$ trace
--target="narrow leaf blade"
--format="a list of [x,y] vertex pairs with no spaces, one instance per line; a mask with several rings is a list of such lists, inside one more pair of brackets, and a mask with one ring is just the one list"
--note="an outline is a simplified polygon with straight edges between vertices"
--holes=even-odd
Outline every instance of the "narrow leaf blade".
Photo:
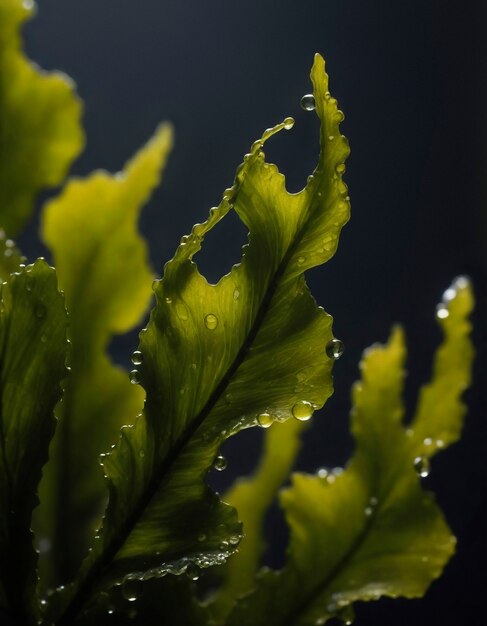
[[[131,384],[127,372],[112,363],[107,354],[108,343],[114,335],[128,331],[141,319],[150,301],[153,276],[149,263],[146,243],[138,232],[137,223],[140,211],[159,182],[172,144],[172,128],[162,124],[149,142],[129,161],[122,172],[113,176],[103,171],[95,172],[87,178],[70,180],[59,196],[49,201],[43,209],[42,237],[52,251],[70,315],[70,364],[73,372],[66,385],[64,402],[60,412],[60,423],[42,485],[42,502],[37,520],[39,527],[53,544],[52,556],[46,563],[46,574],[57,584],[73,578],[87,549],[88,537],[99,522],[106,493],[98,456],[116,441],[121,426],[132,422],[142,409],[143,393],[140,387]],[[58,572],[48,571],[53,564]]]
[[67,317],[63,299],[58,291],[55,271],[41,259],[34,264],[11,276],[9,282],[3,284],[0,320],[1,350],[0,354],[1,372],[0,386],[1,398],[0,431],[0,582],[2,602],[6,604],[13,618],[31,621],[35,615],[36,555],[33,546],[30,528],[32,511],[37,504],[37,490],[42,468],[47,459],[49,443],[54,432],[55,422],[53,410],[61,395],[60,382],[67,373],[65,364]]

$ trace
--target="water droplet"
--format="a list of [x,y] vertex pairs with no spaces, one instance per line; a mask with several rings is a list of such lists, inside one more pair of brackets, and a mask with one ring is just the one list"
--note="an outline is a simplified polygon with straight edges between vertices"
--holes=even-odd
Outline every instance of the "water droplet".
[[172,299],[169,297],[165,297],[165,301],[167,304],[171,304],[172,303]]
[[447,307],[446,307],[444,303],[441,303],[437,305],[436,311],[436,315],[437,319],[441,320],[445,319],[449,317],[449,311]]
[[41,334],[40,339],[41,343],[47,343],[47,335],[43,334]]
[[346,169],[346,165],[343,163],[336,165],[336,170],[337,174],[341,175],[345,173]]
[[377,505],[379,501],[377,497],[373,496],[369,499],[369,505],[373,507],[377,506]]
[[123,584],[122,589],[122,597],[129,602],[133,602],[137,600],[138,588],[138,582],[135,580],[131,580],[129,579]]
[[238,535],[233,535],[229,537],[229,544],[231,545],[235,545],[239,544],[241,537]]
[[364,513],[366,517],[370,517],[371,516],[373,512],[373,508],[369,506],[364,509]]
[[203,533],[197,536],[199,537],[197,538],[198,542],[203,542],[205,541],[207,537],[206,534]]
[[218,324],[218,319],[215,315],[210,313],[210,314],[206,315],[205,320],[205,324],[206,326],[209,330],[213,330],[217,328]]
[[335,117],[335,121],[338,122],[342,122],[345,118],[344,114],[341,110],[337,110]]
[[441,449],[442,448],[445,446],[444,441],[440,439],[439,438],[436,442],[436,446]]
[[328,357],[336,360],[340,358],[343,354],[345,347],[342,341],[338,339],[334,338],[327,343],[326,348],[326,353]]
[[143,361],[143,356],[142,352],[137,350],[138,351],[134,351],[131,357],[131,360],[134,365],[141,365]]
[[129,376],[130,382],[135,385],[140,383],[140,374],[138,370],[134,369],[135,370],[130,371]]
[[317,476],[322,479],[326,480],[328,476],[328,470],[325,468],[319,468],[317,472]]
[[257,418],[257,421],[260,427],[264,428],[268,428],[273,424],[273,420],[271,415],[267,412],[262,412],[264,413],[259,414]]
[[452,300],[456,297],[457,293],[456,289],[453,288],[453,287],[449,287],[443,294],[442,299],[445,303]]
[[218,455],[215,459],[213,465],[214,469],[218,471],[222,471],[226,469],[227,465],[227,461],[225,457],[222,455]]
[[139,456],[140,458],[144,458],[145,456],[145,451],[142,449],[140,449],[139,452]]
[[416,471],[418,475],[422,478],[426,478],[429,474],[430,470],[430,466],[429,461],[426,457],[416,457],[413,464]]
[[336,136],[331,135],[329,137],[328,135],[328,139],[330,142],[334,141],[335,137]]
[[298,401],[292,408],[292,412],[294,417],[300,421],[306,421],[310,419],[313,413],[313,407],[311,403],[307,401]]
[[293,128],[295,121],[292,117],[286,117],[283,122],[285,131],[286,130],[290,130]]
[[186,568],[185,572],[187,577],[191,580],[194,581],[198,580],[200,576],[200,570],[198,566],[196,564],[190,563]]
[[423,444],[428,447],[432,445],[433,441],[431,437],[430,439],[429,437],[424,439]]
[[314,110],[316,106],[315,99],[313,94],[305,94],[301,99],[300,103],[302,108],[306,111],[312,111]]
[[235,301],[239,299],[240,293],[238,289],[235,289],[233,294],[233,298]]
[[227,392],[224,397],[225,401],[225,404],[229,406],[231,404],[232,400],[232,394],[229,392]]

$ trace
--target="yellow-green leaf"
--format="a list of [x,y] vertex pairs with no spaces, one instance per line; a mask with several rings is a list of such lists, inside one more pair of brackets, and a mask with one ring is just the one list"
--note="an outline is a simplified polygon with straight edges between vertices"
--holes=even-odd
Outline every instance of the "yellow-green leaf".
[[[264,142],[276,132],[293,126],[291,118],[269,130],[254,145],[237,172],[235,182],[204,224],[195,225],[190,236],[184,237],[173,259],[165,265],[163,279],[155,284],[156,305],[146,331],[141,333],[139,378],[148,395],[143,413],[132,428],[123,429],[120,443],[103,461],[110,484],[110,498],[102,529],[74,587],[65,596],[66,609],[59,623],[67,625],[100,590],[126,578],[158,576],[223,562],[235,549],[241,532],[234,510],[222,502],[203,482],[223,440],[243,428],[256,425],[259,414],[266,410],[274,419],[309,419],[315,407],[321,407],[331,394],[333,358],[325,353],[332,336],[330,316],[317,306],[306,285],[303,271],[328,261],[336,250],[340,230],[350,216],[347,188],[342,178],[349,145],[338,129],[343,116],[329,92],[323,57],[317,55],[311,73],[318,117],[321,123],[321,148],[317,168],[302,192],[291,194],[285,189],[285,180],[274,165],[266,163],[262,149]],[[192,257],[199,251],[205,234],[232,208],[249,228],[251,239],[240,264],[213,286],[198,271]]]
[[[440,447],[452,442],[460,430],[464,411],[460,396],[469,379],[473,352],[469,337],[470,325],[467,319],[472,307],[472,296],[468,282],[462,278],[447,292],[446,313],[440,313],[445,338],[437,354],[432,382],[422,391],[417,417],[409,428],[404,428],[402,394],[404,374],[405,347],[402,330],[396,328],[386,346],[374,346],[365,353],[361,366],[362,378],[353,388],[352,430],[356,443],[356,450],[348,466],[342,473],[295,474],[291,487],[282,493],[281,501],[291,533],[287,565],[279,572],[264,571],[258,579],[256,591],[242,600],[228,620],[228,626],[309,626],[326,623],[331,617],[338,616],[352,623],[351,603],[376,599],[382,596],[412,598],[422,596],[432,581],[437,578],[454,551],[455,541],[432,495],[422,488],[420,479],[428,474],[428,457]],[[449,397],[450,402],[444,413],[435,410],[435,398],[441,408],[446,379],[452,383],[454,377],[456,381]],[[440,446],[423,441],[425,434]],[[431,408],[431,414],[426,415],[426,406]]]
[[41,260],[12,275],[7,283],[2,286],[0,318],[0,581],[0,613],[10,616],[12,623],[35,624],[37,611],[35,596],[37,555],[32,544],[31,521],[32,511],[37,504],[37,489],[43,466],[47,459],[49,443],[55,428],[54,408],[61,395],[60,383],[65,375],[67,315],[62,297],[58,291],[55,271]]
[[105,486],[98,458],[117,439],[121,426],[132,422],[142,409],[143,391],[136,385],[131,384],[127,372],[112,363],[106,352],[108,343],[114,335],[128,331],[142,318],[150,301],[153,276],[149,263],[146,243],[136,230],[139,212],[159,182],[172,142],[172,131],[168,125],[162,125],[143,149],[115,176],[99,170],[87,178],[70,180],[60,195],[47,203],[43,212],[42,237],[52,252],[70,316],[71,362],[72,372],[66,386],[64,401],[59,412],[60,422],[49,463],[42,484],[42,500],[39,523],[44,534],[50,537],[58,557],[57,574],[67,581],[73,576],[86,549],[86,538],[99,520],[101,504],[105,496]]
[[84,145],[84,135],[80,125],[81,103],[75,94],[72,81],[66,76],[58,72],[46,73],[28,60],[22,50],[20,32],[23,22],[30,17],[34,9],[33,2],[18,0],[0,0],[0,226],[10,236],[18,234],[31,214],[36,196],[42,189],[56,186],[63,180],[69,167]]

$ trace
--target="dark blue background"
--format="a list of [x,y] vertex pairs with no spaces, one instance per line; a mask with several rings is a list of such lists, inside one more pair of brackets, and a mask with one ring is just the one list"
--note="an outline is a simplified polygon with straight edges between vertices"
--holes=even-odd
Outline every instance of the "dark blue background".
[[[428,378],[432,352],[440,337],[432,315],[437,301],[454,276],[465,272],[474,278],[478,303],[476,318],[477,359],[476,384],[468,395],[471,408],[462,442],[439,456],[426,483],[434,489],[459,542],[458,553],[423,601],[383,601],[358,608],[358,625],[486,625],[481,573],[485,573],[486,489],[485,366],[487,178],[486,135],[487,87],[487,19],[484,0],[410,0],[401,3],[388,0],[262,0],[242,3],[220,0],[81,0],[39,0],[39,16],[25,28],[27,52],[44,68],[61,68],[74,78],[84,101],[88,146],[72,171],[81,175],[101,166],[116,171],[149,136],[160,120],[169,119],[175,124],[176,142],[163,184],[144,213],[141,228],[150,241],[155,269],[171,257],[180,238],[216,204],[253,140],[267,127],[292,114],[296,119],[295,129],[276,138],[265,151],[287,175],[289,190],[299,190],[313,168],[318,151],[316,117],[299,110],[299,98],[310,90],[308,74],[316,50],[326,56],[332,89],[347,117],[342,127],[353,148],[346,177],[352,200],[353,219],[344,229],[338,254],[328,265],[311,273],[308,280],[319,303],[335,316],[335,333],[346,342],[347,352],[335,368],[336,393],[318,417],[299,460],[299,468],[314,471],[317,466],[344,464],[351,449],[347,423],[350,386],[358,374],[357,366],[361,351],[372,342],[385,340],[392,324],[400,320],[406,327],[410,348],[407,402],[412,409],[417,388]],[[236,220],[228,219],[208,239],[207,249],[198,256],[205,274],[214,281],[237,261],[246,235]],[[228,444],[229,471],[210,480],[222,488],[237,471],[251,471],[258,448],[258,433],[244,433]],[[277,544],[268,554],[269,561],[278,565],[286,532],[276,510],[268,521]],[[33,225],[20,242],[30,258],[43,252]],[[136,345],[136,336],[115,343],[114,352],[122,362]]]

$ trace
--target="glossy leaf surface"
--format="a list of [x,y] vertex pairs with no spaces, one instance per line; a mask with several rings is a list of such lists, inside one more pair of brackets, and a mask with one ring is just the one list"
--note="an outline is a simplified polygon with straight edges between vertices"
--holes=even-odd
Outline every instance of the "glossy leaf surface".
[[100,518],[105,492],[103,473],[98,463],[99,455],[107,450],[117,439],[122,425],[132,423],[143,406],[143,390],[129,381],[128,372],[113,364],[106,351],[109,342],[114,335],[128,331],[142,318],[150,302],[153,276],[148,260],[147,245],[136,229],[140,211],[159,182],[172,142],[172,132],[170,126],[162,125],[154,136],[126,166],[123,171],[113,176],[103,171],[96,172],[87,178],[70,180],[60,195],[47,203],[43,214],[42,235],[53,254],[59,277],[60,286],[65,290],[67,307],[70,314],[70,363],[72,372],[65,389],[65,398],[59,414],[60,423],[42,486],[42,504],[39,514],[41,530],[51,539],[58,557],[57,576],[66,581],[73,577],[87,548],[88,537]]
[[[427,475],[430,455],[454,439],[444,435],[448,432],[459,433],[464,408],[459,396],[469,379],[473,352],[469,337],[468,315],[472,307],[472,297],[468,282],[456,282],[446,304],[448,315],[441,323],[446,336],[437,354],[432,382],[421,394],[418,413],[411,429],[402,426],[403,406],[401,397],[403,385],[405,351],[403,335],[400,329],[395,330],[386,346],[374,346],[365,353],[362,365],[362,381],[356,384],[353,391],[352,431],[356,442],[356,450],[349,465],[342,474],[314,475],[295,474],[291,487],[283,492],[281,500],[291,532],[287,566],[280,572],[263,572],[258,581],[257,590],[240,603],[227,622],[231,626],[264,625],[312,625],[325,622],[334,615],[351,622],[350,604],[359,600],[372,600],[384,596],[420,597],[438,576],[454,551],[455,541],[432,495],[422,488],[420,475]],[[453,409],[441,415],[435,411],[426,419],[425,403],[441,406],[445,380],[450,377],[459,381],[451,397]],[[425,432],[436,445],[422,439]]]
[[31,623],[35,618],[36,554],[33,547],[30,528],[32,511],[37,504],[37,490],[42,468],[47,459],[49,443],[55,428],[54,408],[61,395],[60,383],[67,373],[65,364],[67,316],[62,296],[58,292],[55,272],[43,260],[39,260],[11,277],[2,287],[2,308],[0,314],[0,388],[1,400],[0,423],[0,605],[19,623]]
[[32,212],[34,200],[40,190],[58,185],[63,180],[71,163],[84,146],[84,136],[80,124],[81,104],[75,94],[71,80],[63,74],[43,72],[26,58],[21,49],[20,30],[23,23],[33,12],[33,3],[20,0],[0,0],[0,225],[10,237],[16,235],[22,228]]
[[[183,239],[172,261],[165,266],[163,279],[155,285],[156,306],[140,345],[142,357],[138,376],[148,396],[143,414],[133,427],[124,429],[118,446],[103,462],[110,484],[110,499],[102,530],[70,599],[61,623],[69,623],[96,591],[128,577],[152,576],[220,563],[234,550],[241,534],[235,511],[220,501],[203,482],[223,439],[245,427],[254,426],[259,413],[266,410],[276,419],[283,421],[294,414],[303,419],[310,417],[314,407],[321,407],[332,392],[332,361],[324,350],[331,337],[331,318],[316,305],[304,281],[303,271],[327,261],[335,252],[340,230],[350,215],[346,184],[342,182],[343,162],[349,153],[347,141],[338,132],[343,115],[329,94],[323,59],[317,55],[311,74],[315,93],[317,113],[321,121],[321,151],[315,174],[299,194],[288,194],[284,179],[275,166],[266,163],[261,148],[270,135],[293,124],[289,119],[268,132],[256,143],[238,171],[235,182],[204,224],[196,225],[191,234]],[[241,263],[215,285],[209,285],[192,260],[201,246],[204,235],[232,208],[250,229],[250,241]]]

